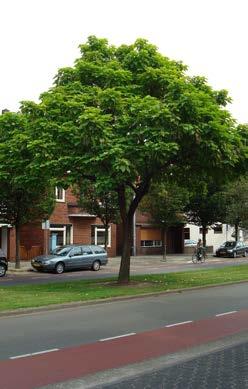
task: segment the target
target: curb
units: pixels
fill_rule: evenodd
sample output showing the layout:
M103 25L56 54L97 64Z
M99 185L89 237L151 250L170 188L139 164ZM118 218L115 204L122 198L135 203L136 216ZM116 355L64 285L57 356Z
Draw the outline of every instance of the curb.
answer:
M169 290L160 292L146 293L138 295L122 296L103 299L91 300L85 301L69 302L71 303L53 304L49 305L40 307L24 308L13 310L4 311L0 312L0 318L30 314L35 313L54 311L58 310L78 307L95 305L114 302L122 301L126 301L136 299L140 299L148 297L153 297L170 294L177 293L181 293L189 291L193 291L203 289L213 288L225 286L235 285L237 284L248 283L248 280L240 280L242 281L230 282L219 284L207 285L194 287L178 289Z
M30 268L26 268L28 269L8 269L8 273L17 273L15 274L19 273L23 273L28 274L31 272L32 272L34 271Z

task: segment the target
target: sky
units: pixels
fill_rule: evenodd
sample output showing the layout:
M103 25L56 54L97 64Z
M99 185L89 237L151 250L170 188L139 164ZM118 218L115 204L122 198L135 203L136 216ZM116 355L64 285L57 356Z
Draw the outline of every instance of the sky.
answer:
M248 30L248 0L76 0L5 0L0 3L0 110L7 108L12 111L17 111L21 100L38 101L39 95L52 86L53 78L59 68L73 65L74 60L79 56L79 44L84 43L89 35L107 38L110 44L116 45L133 43L139 37L147 39L158 47L160 52L171 59L180 60L189 67L189 74L205 76L214 89L227 89L232 99L232 104L227 107L239 123L248 123L248 110L246 92L248 85L248 50L247 46Z

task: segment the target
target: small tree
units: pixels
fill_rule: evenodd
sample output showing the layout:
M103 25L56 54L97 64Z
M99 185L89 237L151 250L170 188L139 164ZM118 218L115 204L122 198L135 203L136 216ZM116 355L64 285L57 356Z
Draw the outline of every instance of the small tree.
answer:
M179 225L185 223L185 219L184 210L188 200L188 194L187 190L177 185L166 182L163 182L159 184L154 183L151 188L149 195L145 196L141 203L140 210L143 212L147 212L151 217L152 222L158 226L163 229L163 251L165 257L166 255L166 240L167 232L168 228L174 226Z
M15 227L16 235L16 241L15 245L16 251L16 268L20 268L20 227L27 222L37 221L48 217L52 211L54 204L54 191L50 183L43 174L41 169L32 170L31 165L33 157L27 145L29 140L26 130L26 123L25 118L22 114L6 113L0 116L0 211L0 221L10 224Z
M230 224L230 225L234 226L235 232L235 240L238 240L238 234L239 228L248 229L248 176L243 176L228 185L223 193L223 197L226 204L226 214L225 219L226 223Z
M88 180L83 180L79 187L74 187L74 190L79 199L79 206L83 209L92 214L96 215L102 222L105 230L104 243L105 249L107 249L108 236L108 232L110 223L119 223L119 217L118 198L116 192L107 192L98 187Z
M192 223L202 228L202 236L203 246L206 247L206 238L207 228L212 226L219 222L224 221L226 209L220 185L219 188L216 184L212 183L207 183L207 177L205 181L200 181L195 185L191 194L187 208L186 216L189 223Z

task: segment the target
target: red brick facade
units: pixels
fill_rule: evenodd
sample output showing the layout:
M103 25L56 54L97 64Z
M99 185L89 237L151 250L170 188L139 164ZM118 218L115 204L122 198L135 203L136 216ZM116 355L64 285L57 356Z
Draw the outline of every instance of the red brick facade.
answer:
M132 246L136 246L135 252L132 247L132 256L134 252L137 256L144 255L159 255L163 254L164 248L163 243L166 242L166 252L171 254L174 253L183 253L184 249L184 226L173 227L169 228L165 236L163 236L164 232L161 228L155 226L151 222L149 214L141 214L138 210L135 216L136 234L132 236ZM117 226L117 252L120 256L122 248L122 235L121 226Z
M49 220L50 229L42 229L42 222L31 223L22 227L20 235L20 246L21 259L28 260L37 255L49 253L54 243L58 245L72 243L80 243L84 244L99 243L98 239L102 239L103 231L103 227L100 219L81 210L77 205L77 200L69 188L62 199L57 201L55 208ZM132 239L136 246L135 255L154 255L163 253L163 231L159 228L151 224L149 215L136 212L135 218L136 232ZM184 249L183 225L178 227L170 228L166 235L166 249L167 253L182 253ZM122 246L122 238L121 227L112 224L110 230L110 244L108 248L108 253L110 257L121 254ZM7 254L10 261L15 259L15 228L8 228L8 247ZM134 253L133 247L131 252Z
M20 236L20 246L21 259L29 260L36 255L44 254L49 252L51 247L50 240L51 235L56 232L60 235L60 239L64 239L62 244L75 243L89 244L96 243L92 241L92 230L101 228L102 224L101 220L93 215L89 215L78 208L76 198L69 188L65 193L64 201L57 201L55 208L49 220L50 226L49 230L42 229L42 222L32 223L22 226ZM10 227L9 232L8 257L10 260L14 260L15 256L15 229ZM116 256L116 225L111 225L110 239L111 245L107 248L109 256Z

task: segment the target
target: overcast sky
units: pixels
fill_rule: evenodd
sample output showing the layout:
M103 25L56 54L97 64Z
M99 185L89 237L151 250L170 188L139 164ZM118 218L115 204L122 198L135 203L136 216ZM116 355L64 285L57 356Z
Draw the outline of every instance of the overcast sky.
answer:
M248 0L53 0L3 0L0 4L0 48L1 52L0 73L0 109L7 108L14 111L18 109L20 100L38 100L39 95L50 87L58 68L71 65L79 55L78 45L86 40L89 35L108 38L111 44L133 43L137 37L146 38L158 47L160 52L173 59L181 60L189 66L190 74L205 76L215 89L227 89L234 102L229 108L233 115L239 122L248 123L247 94L248 80L248 21Z

